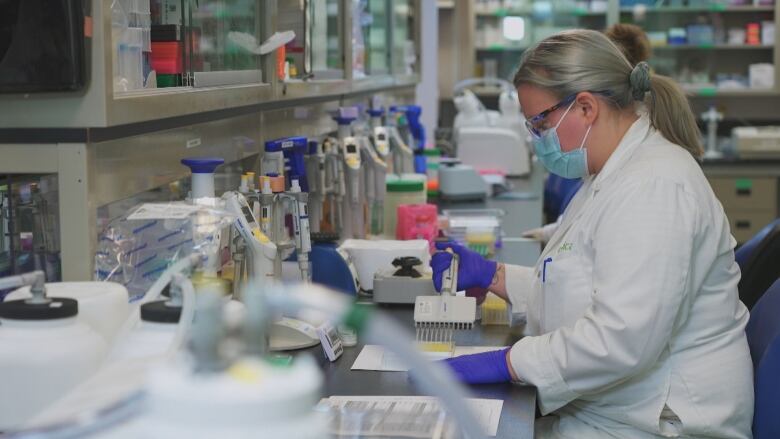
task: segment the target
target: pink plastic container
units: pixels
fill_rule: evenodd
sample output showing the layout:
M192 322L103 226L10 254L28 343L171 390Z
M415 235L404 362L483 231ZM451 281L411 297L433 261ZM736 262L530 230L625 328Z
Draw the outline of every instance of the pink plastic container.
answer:
M439 231L438 222L438 214L437 207L432 204L403 204L398 206L397 211L396 238L400 240L423 239L427 240L431 246Z

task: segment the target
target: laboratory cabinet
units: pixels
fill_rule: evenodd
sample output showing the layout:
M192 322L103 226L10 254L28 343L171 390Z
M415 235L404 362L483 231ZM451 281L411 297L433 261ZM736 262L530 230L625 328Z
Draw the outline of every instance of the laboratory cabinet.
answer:
M83 5L85 26L90 30L80 36L84 41L84 68L88 82L76 91L43 93L0 91L0 128L48 128L109 127L251 106L275 105L279 101L313 96L334 98L351 92L416 84L419 73L419 2L411 0L107 0L68 0ZM259 45L276 33L293 30L295 37L281 50L258 56ZM8 54L0 43L0 61Z
M757 233L765 226L780 216L780 162L773 159L754 159L748 160L726 159L704 160L703 169L716 196L722 205L730 224L731 231L738 244L744 243Z
M778 217L778 177L721 176L708 178L717 197L720 201L729 220L732 233L738 243L744 243L765 226Z
M109 221L139 202L181 200L188 192L189 170L180 164L182 157L217 156L226 159L217 176L217 190L237 187L242 172L258 170L265 140L297 135L318 139L336 128L331 116L340 106L358 103L364 108L376 103L386 106L413 103L419 76L420 2L412 0L62 0L83 5L83 22L89 23L83 35L87 82L77 90L15 93L0 90L0 275L43 267L51 280L91 280L98 231ZM262 56L250 51L277 32L294 31L296 36L281 49ZM0 66L6 52L0 27Z

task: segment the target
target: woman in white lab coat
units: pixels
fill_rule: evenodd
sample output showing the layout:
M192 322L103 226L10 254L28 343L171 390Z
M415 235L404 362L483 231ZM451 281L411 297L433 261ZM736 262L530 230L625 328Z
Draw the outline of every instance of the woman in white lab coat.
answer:
M457 245L453 246L460 259L459 287L477 295L488 289L509 301L515 314L526 314L528 335L505 351L454 358L447 363L462 380L471 383L517 381L537 386L541 417L536 424L537 437L585 439L610 437L629 438L683 437L690 438L750 438L753 407L752 365L744 331L749 314L738 298L739 269L734 260L734 244L725 214L696 161L702 155L695 119L681 90L670 79L653 74L644 62L633 68L615 45L599 32L576 29L551 36L524 53L514 80L539 160L552 172L565 177L584 177L584 184L563 215L562 222L533 268L498 264ZM437 288L452 255L438 252L432 260Z

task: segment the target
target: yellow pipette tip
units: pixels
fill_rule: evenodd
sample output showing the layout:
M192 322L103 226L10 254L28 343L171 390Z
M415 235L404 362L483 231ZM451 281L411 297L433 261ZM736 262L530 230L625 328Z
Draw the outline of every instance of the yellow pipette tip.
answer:
M422 342L417 343L418 350L425 352L452 352L454 349L454 343Z
M239 362L229 368L227 372L230 377L237 381L244 383L256 383L261 380L262 374L259 368L251 364Z

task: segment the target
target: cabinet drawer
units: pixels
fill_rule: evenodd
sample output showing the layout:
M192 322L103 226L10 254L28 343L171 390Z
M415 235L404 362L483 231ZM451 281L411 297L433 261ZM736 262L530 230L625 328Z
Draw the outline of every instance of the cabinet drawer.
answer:
M747 211L735 211L727 212L728 217L732 234L738 243L742 244L752 237L765 226L776 219L776 213L768 211L755 211L749 210Z
M777 213L777 179L764 177L756 178L713 177L709 179L711 185L713 190L727 212L729 211L746 209L759 210L767 210L775 214Z

